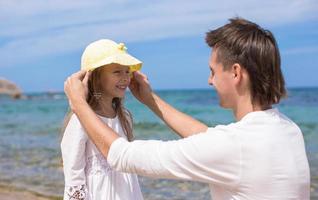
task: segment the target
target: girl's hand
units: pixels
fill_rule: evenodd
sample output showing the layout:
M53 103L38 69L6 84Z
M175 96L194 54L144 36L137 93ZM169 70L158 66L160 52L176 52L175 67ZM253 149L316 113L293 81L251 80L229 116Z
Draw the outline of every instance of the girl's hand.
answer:
M69 100L69 103L71 108L75 113L76 106L86 101L88 93L88 87L87 85L89 77L91 73L84 70L75 73L68 77L64 83L64 90Z

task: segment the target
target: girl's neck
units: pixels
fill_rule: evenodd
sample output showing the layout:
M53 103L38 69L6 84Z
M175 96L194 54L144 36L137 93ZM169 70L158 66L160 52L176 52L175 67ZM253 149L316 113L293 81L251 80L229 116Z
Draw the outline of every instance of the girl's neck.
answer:
M114 99L106 98L102 98L101 100L100 98L100 103L94 110L96 113L97 114L101 116L109 118L113 118L116 117L116 111L114 110L112 100Z

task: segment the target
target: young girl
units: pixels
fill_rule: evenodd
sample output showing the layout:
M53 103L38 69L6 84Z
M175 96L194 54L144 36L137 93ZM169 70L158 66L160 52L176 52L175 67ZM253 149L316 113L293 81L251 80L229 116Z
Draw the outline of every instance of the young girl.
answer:
M143 199L138 181L137 176L133 174L118 172L111 169L106 160L86 134L84 129L75 114L71 113L62 138L61 147L65 180L64 200L139 200ZM133 139L132 128L132 119L130 114L123 106L122 102L127 88L130 82L130 75L132 71L140 70L142 63L138 60L131 56L126 52L126 48L122 43L118 44L110 40L99 40L89 45L85 50L82 56L81 68L92 72L88 82L88 103L104 123L106 123L117 132L122 137L130 141Z

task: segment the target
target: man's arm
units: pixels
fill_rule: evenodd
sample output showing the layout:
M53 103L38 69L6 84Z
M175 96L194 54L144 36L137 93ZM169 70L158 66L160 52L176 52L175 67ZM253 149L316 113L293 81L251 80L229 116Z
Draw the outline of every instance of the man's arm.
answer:
M197 120L179 111L164 101L157 95L153 92L148 81L146 76L139 72L134 72L134 77L131 82L130 89L135 97L141 102L145 104L173 130L182 137L187 137L191 135L206 131L208 127L204 124Z
M86 101L87 89L87 81L89 76L89 72L81 71L74 74L67 79L64 84L64 89L69 101L70 106L72 110L77 116L82 125L86 131L88 135L93 142L105 157L107 157L109 149L111 145L115 140L120 137L110 128L105 124L100 119L91 108Z
M70 106L73 111L77 116L88 135L104 156L107 157L109 149L112 143L119 137L113 130L103 123L90 107L86 101L87 89L87 82L89 74L84 71L80 71L70 76L64 84L64 89L69 101ZM162 100L158 96L151 92L146 94L152 94L151 96L152 100L148 100L146 105L152 109L159 116L182 137L186 137L199 132L206 131L207 127L205 125L178 111ZM162 106L159 110L158 106ZM190 131L186 129L192 129Z
M153 99L153 103L148 105L147 106L158 116L173 130L179 135L182 137L188 137L188 136L206 131L208 127L204 124L197 120L179 111L164 101L157 95L154 93L152 93Z
M174 141L144 141L138 140L131 142L119 137L114 131L101 121L86 102L86 97L87 91L85 90L88 76L84 70L69 77L65 83L64 88L65 92L68 97L71 108L78 117L82 125L90 138L101 152L107 159L111 167L116 170L120 171L161 178L174 178L186 180L192 180L225 185L229 183L237 183L239 173L240 155L237 154L239 147L232 137L232 134L224 134L224 131L214 130L212 134L200 134Z

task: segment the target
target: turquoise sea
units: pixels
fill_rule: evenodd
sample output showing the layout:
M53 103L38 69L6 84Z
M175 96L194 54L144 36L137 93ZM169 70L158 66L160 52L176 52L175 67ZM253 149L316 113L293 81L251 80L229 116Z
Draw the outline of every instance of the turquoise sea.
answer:
M0 185L20 188L51 196L61 196L63 192L64 182L62 170L59 144L61 135L60 131L64 116L68 109L68 103L63 93L31 93L26 95L26 99L12 100L6 97L0 97ZM289 89L289 97L281 102L277 107L285 114L299 125L304 135L307 153L311 170L311 193L312 199L318 199L318 88L300 88L296 89ZM160 96L174 106L211 126L219 124L226 124L234 121L232 113L219 107L216 92L212 90L180 90L156 91ZM157 180L144 177L140 177L140 182L145 199L157 200L162 199L189 199L193 200L204 199L210 199L209 189L206 184L161 179ZM135 125L134 132L137 139L160 139L164 140L177 139L178 137L170 130L153 114L144 106L127 93L126 100L126 107L133 113Z

